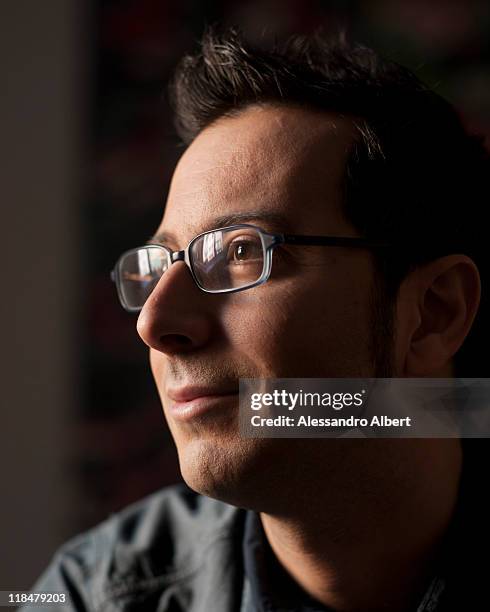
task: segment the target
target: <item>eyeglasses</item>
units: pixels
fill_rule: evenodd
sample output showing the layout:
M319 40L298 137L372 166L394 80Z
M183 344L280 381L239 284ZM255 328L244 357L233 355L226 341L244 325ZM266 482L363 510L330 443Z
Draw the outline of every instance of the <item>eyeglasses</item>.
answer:
M186 249L174 252L167 247L157 244L150 244L127 251L120 256L111 274L112 279L116 285L119 299L124 309L130 312L139 312L160 279L173 263L180 261L185 262L197 286L206 293L231 293L245 290L259 285L267 281L271 273L273 248L282 244L310 246L320 246L366 248L370 249L387 247L387 245L370 241L362 238L281 234L272 234L250 224L239 224L200 233L190 241Z

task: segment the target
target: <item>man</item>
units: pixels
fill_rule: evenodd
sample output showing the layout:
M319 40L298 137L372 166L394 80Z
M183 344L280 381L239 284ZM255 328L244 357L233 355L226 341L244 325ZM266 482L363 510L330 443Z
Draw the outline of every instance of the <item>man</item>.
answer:
M157 493L64 546L34 590L65 591L73 609L122 610L336 610L349 611L484 610L490 603L482 596L481 567L470 558L475 554L474 536L482 526L468 481L475 473L458 439L244 439L238 433L238 389L239 379L478 376L478 333L473 332L480 299L478 235L488 161L481 143L466 135L454 110L405 69L377 57L371 50L341 42L296 38L281 50L252 49L232 30L224 35L207 33L197 54L183 59L172 86L178 130L188 146L176 167L161 224L149 245L123 254L114 271L122 306L139 313L137 330L149 348L151 367L187 485ZM358 238L341 246L275 241L270 235ZM469 333L468 355L461 349Z

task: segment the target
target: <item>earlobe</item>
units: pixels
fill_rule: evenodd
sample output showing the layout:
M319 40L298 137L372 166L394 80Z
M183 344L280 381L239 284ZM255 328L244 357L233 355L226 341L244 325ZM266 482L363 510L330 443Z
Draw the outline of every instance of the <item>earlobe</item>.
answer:
M417 317L412 315L412 319L418 321L407 338L404 375L412 377L450 376L452 359L463 343L472 326L478 308L480 297L480 279L477 267L471 259L464 255L450 255L438 259L420 267L412 273L414 277L404 290L412 292L412 303L417 312Z

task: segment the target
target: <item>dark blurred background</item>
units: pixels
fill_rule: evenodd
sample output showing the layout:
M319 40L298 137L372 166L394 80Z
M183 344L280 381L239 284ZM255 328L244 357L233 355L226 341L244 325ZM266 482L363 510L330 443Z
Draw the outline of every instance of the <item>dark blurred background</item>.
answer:
M149 372L146 349L135 332L136 318L121 310L108 274L120 252L146 241L159 223L172 170L182 150L174 133L165 86L178 59L195 45L206 24L218 22L240 25L249 38L272 39L293 33L346 28L351 36L415 71L422 79L457 106L469 130L490 137L490 3L486 1L387 0L318 2L306 0L228 1L103 0L97 1L53 0L42 2L4 0L0 7L0 44L3 80L2 91L3 156L1 189L4 260L9 262L1 303L4 323L2 426L5 441L0 452L2 499L0 514L0 590L29 588L58 545L69 536L96 523L127 504L180 478L174 449Z

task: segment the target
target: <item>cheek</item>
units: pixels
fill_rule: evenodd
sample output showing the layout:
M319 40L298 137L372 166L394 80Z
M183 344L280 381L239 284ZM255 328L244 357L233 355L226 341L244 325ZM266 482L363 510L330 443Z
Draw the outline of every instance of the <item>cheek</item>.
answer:
M321 291L317 288L323 284L317 278L300 282L294 281L260 287L247 295L243 293L225 312L225 321L234 349L240 352L247 361L253 364L258 376L265 377L337 377L365 375L369 368L369 329L370 325L369 294L365 286L354 286L346 281L333 284Z

